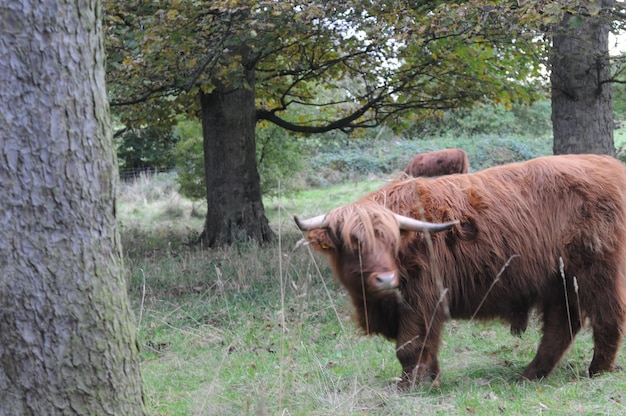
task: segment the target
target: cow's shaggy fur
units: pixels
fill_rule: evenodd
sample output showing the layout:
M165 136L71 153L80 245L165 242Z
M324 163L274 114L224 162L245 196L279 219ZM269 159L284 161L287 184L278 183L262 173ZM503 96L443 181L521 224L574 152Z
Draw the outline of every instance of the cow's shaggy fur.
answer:
M412 177L431 177L459 173L468 173L469 169L469 162L466 153L461 149L453 148L424 153L414 156L405 169L404 173Z
M308 230L307 238L314 247L327 254L336 275L349 292L354 305L358 324L368 334L378 333L397 342L397 356L403 367L401 386L409 386L424 375L436 380L440 372L437 356L441 341L443 323L448 318L500 318L510 323L515 333L526 329L529 309L536 308L543 320L543 335L536 356L523 372L523 378L534 379L548 376L566 351L585 317L589 319L594 339L594 355L589 368L590 375L612 370L622 337L626 315L626 170L620 162L608 156L572 155L543 157L531 161L492 168L472 174L410 179L394 182L352 204L334 209L326 217L324 227ZM437 223L458 220L459 224L448 231L434 234L400 231L393 213ZM375 279L378 274L391 272L399 276L395 290L378 290Z

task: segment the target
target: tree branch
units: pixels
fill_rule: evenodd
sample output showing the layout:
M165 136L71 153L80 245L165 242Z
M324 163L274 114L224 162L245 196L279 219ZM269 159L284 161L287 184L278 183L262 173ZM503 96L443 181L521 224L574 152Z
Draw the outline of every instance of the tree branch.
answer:
M141 95L135 98L127 100L111 100L110 103L111 107L131 105L142 103L155 96L157 94L166 91L170 92L173 87L167 86L163 86L153 89L149 89Z
M328 132L334 130L348 131L358 127L374 127L380 123L375 119L367 120L374 124L360 123L354 123L357 120L375 106L378 102L382 101L383 97L379 97L369 102L346 117L339 119L325 125L317 126L309 126L296 124L278 117L274 111L264 110L257 110L256 114L257 120L264 120L269 121L285 129L295 132L303 133L307 134L322 133Z

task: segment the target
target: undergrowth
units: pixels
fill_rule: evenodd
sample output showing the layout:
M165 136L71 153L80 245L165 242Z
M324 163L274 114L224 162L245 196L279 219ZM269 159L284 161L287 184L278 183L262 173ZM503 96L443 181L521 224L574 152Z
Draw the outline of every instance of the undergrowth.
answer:
M321 188L353 181L358 181L368 177L380 177L394 174L403 170L415 155L444 148L461 148L467 153L470 164L470 171L478 171L491 166L526 160L551 153L551 140L546 136L529 137L517 136L495 136L484 134L468 138L452 136L445 136L429 139L401 140L394 136L372 140L360 140L356 139L340 141L323 148L310 159L305 181L310 187Z

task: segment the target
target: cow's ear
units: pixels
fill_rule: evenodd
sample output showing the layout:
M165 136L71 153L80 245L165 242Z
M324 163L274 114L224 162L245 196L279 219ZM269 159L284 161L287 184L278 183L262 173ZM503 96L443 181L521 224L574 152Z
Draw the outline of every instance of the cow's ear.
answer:
M312 246L317 250L322 251L330 250L334 250L336 247L330 238L328 233L326 229L315 229L308 232L307 239Z

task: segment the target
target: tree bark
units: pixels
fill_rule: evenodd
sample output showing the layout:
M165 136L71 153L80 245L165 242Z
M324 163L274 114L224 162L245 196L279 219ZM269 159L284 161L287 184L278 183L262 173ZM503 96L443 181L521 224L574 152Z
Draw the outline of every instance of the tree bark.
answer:
M581 153L590 153L614 155L612 98L611 93L610 70L608 47L609 22L601 12L598 16L567 14L554 33L551 61L552 105L552 116L554 140L553 148L554 154Z
M243 68L243 85L230 88L220 85L209 93L200 93L207 195L207 214L203 232L200 238L201 243L209 247L230 244L237 241L255 240L262 243L273 239L274 234L265 215L256 160L255 128L256 118L254 82L254 70Z
M0 116L0 415L141 415L144 411L136 333L128 304L115 210L117 166L111 136L104 80L104 56L100 4L97 0L58 1L6 0L0 7L0 99L5 104Z

